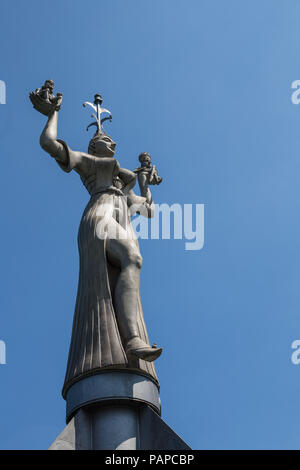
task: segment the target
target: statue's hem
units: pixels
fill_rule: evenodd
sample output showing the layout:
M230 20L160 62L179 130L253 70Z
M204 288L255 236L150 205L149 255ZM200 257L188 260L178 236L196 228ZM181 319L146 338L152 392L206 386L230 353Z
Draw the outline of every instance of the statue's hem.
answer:
M62 395L65 400L69 389L77 382L87 377L104 373L109 372L124 372L133 374L143 376L151 380L155 384L159 392L160 388L160 384L153 376L142 370L137 368L132 368L120 367L120 365L115 365L117 366L112 366L97 368L80 374L64 384L62 391Z

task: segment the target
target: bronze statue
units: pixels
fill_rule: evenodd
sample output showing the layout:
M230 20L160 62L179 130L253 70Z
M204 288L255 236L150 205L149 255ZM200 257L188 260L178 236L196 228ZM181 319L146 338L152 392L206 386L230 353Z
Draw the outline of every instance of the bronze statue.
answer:
M111 369L120 369L133 370L150 376L157 381L153 362L163 351L155 345L150 346L144 321L140 295L140 272L142 261L138 243L130 222L131 208L149 217L153 216L154 205L149 185L161 183L155 166L151 166L150 156L144 152L140 157L141 167L133 172L122 167L114 157L116 145L112 138L105 133L102 125L105 120L113 118L109 111L101 107L102 101L101 95L95 95L94 103L83 103L93 108L95 121L89 127L94 124L97 129L88 146L88 152L74 151L62 140L57 138L58 113L62 102L62 94L53 95L54 81L46 81L43 87L29 94L35 109L48 116L48 120L40 138L40 146L54 158L63 171L68 172L75 170L89 193L90 199L83 213L78 234L78 243L80 259L80 269L76 304L68 363L63 392L64 396L71 385L85 376ZM137 175L142 196L136 195L133 190ZM101 113L108 113L110 117L101 119Z

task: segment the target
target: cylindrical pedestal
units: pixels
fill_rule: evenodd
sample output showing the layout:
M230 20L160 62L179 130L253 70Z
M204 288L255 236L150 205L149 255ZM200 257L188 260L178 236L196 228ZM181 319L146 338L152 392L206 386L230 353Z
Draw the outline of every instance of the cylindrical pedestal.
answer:
M92 423L92 448L95 450L105 450L109 449L120 450L135 450L139 448L138 438L139 434L138 425L138 416L135 408L131 405L113 405L98 408L93 414Z
M154 411L160 415L161 406L160 405L159 390L157 384L148 377L129 372L113 371L108 372L104 372L84 378L72 385L68 391L66 397L66 419L68 423L77 410L91 404L100 403L129 404L133 402L139 402L149 405Z
M80 448L124 450L134 450L139 449L139 404L150 406L160 416L160 402L158 385L148 377L129 372L117 371L109 371L86 377L73 384L68 391L66 397L66 418L68 423L75 415L76 448Z
M190 450L189 446L160 418L160 402L157 383L147 377L133 372L115 371L108 371L91 376L82 379L71 386L66 395L67 405L67 425L50 447L51 450L142 450Z
M117 405L102 405L96 404L79 410L75 416L75 440L77 449L84 448L96 450L134 450L139 449L139 408L135 405Z

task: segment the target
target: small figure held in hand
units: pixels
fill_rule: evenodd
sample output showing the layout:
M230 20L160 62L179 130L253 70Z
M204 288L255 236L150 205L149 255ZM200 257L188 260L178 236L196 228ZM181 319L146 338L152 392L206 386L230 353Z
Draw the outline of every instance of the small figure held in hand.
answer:
M138 158L141 164L142 165L134 170L134 172L139 176L141 172L147 175L147 183L150 185L158 185L162 182L162 178L158 175L157 169L155 165L151 165L151 158L149 154L150 153L144 152L140 154Z
M35 109L36 109L41 113L48 116L56 110L57 111L59 110L62 102L62 93L57 93L56 97L53 93L54 87L54 80L46 80L44 84L41 88L37 88L34 93L32 91L29 95L31 101Z
M148 152L142 152L138 158L141 164L141 166L132 171L137 174L138 178L139 187L140 187L141 196L146 198L148 204L152 205L152 196L150 191L147 185L158 185L162 182L162 178L158 174L156 166L151 164L151 158Z

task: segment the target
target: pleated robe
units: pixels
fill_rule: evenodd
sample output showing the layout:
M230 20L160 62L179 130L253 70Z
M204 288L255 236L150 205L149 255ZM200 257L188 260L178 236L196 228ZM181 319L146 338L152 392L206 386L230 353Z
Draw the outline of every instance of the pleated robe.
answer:
M64 397L72 384L86 376L110 370L126 370L148 376L158 384L154 363L136 359L128 361L118 326L114 308L114 289L120 271L107 261L105 246L105 238L100 239L97 234L97 226L100 221L101 205L106 204L117 206L124 203L124 198L121 191L111 185L104 188L97 188L97 171L101 171L101 159L84 153L72 152L64 141L59 141L64 145L68 158L67 164L57 163L65 172L69 172L73 169L80 175L81 179L91 196L82 216L78 233L78 244L80 263L78 286L71 340L66 373L62 393ZM139 293L137 301L137 318L138 328L141 339L150 345L145 324L141 301ZM115 166L115 174L117 174L119 166L117 160L113 159ZM132 230L128 214L128 229Z

